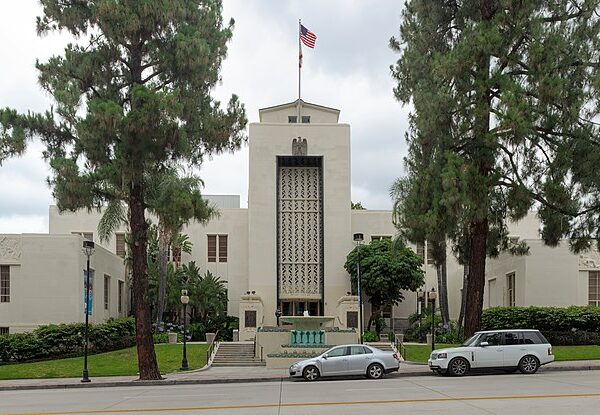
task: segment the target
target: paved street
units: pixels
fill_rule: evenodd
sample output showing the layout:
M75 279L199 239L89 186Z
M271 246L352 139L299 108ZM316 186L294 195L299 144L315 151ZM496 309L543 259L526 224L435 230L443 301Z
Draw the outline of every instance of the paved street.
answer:
M593 371L577 372L547 372L532 376L516 375L483 375L460 378L433 377L389 378L382 381L355 380L326 380L313 383L299 382L281 382L170 386L160 387L124 387L64 390L12 391L0 391L0 414L145 414L149 413L160 414L238 414L242 415L343 414L464 414L597 414L600 403L600 373Z

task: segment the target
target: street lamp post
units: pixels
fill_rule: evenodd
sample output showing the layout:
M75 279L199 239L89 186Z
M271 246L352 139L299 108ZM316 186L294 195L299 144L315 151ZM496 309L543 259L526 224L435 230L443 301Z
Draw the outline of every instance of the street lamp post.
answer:
M420 288L417 292L417 309L418 319L419 329L421 328L422 324L422 317L423 309L422 311L423 302L425 296L425 292L421 289ZM423 340L420 336L419 341Z
M183 305L183 318L184 322L183 337L183 356L180 370L187 370L189 369L186 350L187 326L186 322L187 318L187 305L189 302L189 298L187 290L183 289L181 292L181 302Z
M363 344L363 306L361 285L360 266L360 247L364 239L364 235L361 233L355 233L353 236L354 243L355 241L357 245L357 292L359 299L359 328L360 344Z
M279 308L277 308L275 312L276 320L277 327L279 327L279 320L282 315L281 309Z
M435 308L436 304L437 294L435 291L435 288L431 288L433 289L428 293L428 298L430 302L431 300L432 306L432 323L431 327L432 333L432 351L435 350Z
M84 344L84 364L81 382L86 383L90 383L88 368L88 354L89 332L89 316L91 312L90 307L90 258L94 251L95 245L93 241L85 240L83 242L83 250L87 258L87 265L85 283L85 305L84 309L85 317Z

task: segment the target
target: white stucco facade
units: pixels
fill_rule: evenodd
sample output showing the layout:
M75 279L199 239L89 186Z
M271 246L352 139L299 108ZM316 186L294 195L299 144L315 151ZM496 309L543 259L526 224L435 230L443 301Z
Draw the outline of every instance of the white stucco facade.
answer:
M238 195L206 196L221 212L206 225L192 223L184 229L193 245L191 255L183 254L182 262L195 261L202 272L209 270L228 284L228 314L240 317L241 339L253 338L257 326L275 326L277 308L285 315L300 314L306 309L315 314L334 317L336 326L347 326L358 310L355 296L350 295L350 279L343 267L347 255L354 246L352 234L363 233L366 244L375 238L389 238L395 235L391 211L369 210L351 210L351 126L338 122L339 110L298 101L260 110L260 122L249 124L249 175L248 208L241 208ZM83 271L85 259L81 249L82 237L73 233L90 234L98 246L91 262L94 273L94 310L92 321L97 322L124 314L128 304L118 309L118 282L125 283L125 269L122 258L117 255L117 241L114 234L108 241L99 241L96 235L101 212L59 213L55 205L49 208L49 235L0 235L0 265L10 266L11 302L0 304L0 327L9 327L11 332L27 330L41 324L79 321L83 319ZM520 222L509 226L511 237L527 241L531 255L516 257L506 254L487 262L484 307L504 305L545 305L564 306L588 303L590 293L588 285L590 272L600 271L600 255L592 254L579 256L571 253L566 242L555 248L545 247L539 237L539 221L532 214ZM456 320L460 310L463 268L454 260L449 247L447 270L450 316ZM404 301L394 308L388 325L398 329L406 326L408 316L416 310L416 293L406 292ZM425 248L426 291L437 286L436 268L427 261ZM110 306L104 310L103 275L111 276ZM365 302L365 322L370 317L370 305ZM115 233L127 233L123 227Z

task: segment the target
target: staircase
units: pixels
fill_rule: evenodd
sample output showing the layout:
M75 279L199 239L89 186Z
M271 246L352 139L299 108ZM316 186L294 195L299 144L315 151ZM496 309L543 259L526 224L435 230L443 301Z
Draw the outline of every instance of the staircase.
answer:
M397 352L393 346L390 342L366 342L367 345L374 347L383 351Z
M267 364L254 359L254 344L250 342L220 342L213 360L212 365L214 367L237 366L264 366Z

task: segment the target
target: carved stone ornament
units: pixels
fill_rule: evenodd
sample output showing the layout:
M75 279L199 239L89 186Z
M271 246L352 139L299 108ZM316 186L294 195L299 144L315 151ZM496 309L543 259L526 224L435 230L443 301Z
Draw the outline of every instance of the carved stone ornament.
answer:
M307 140L300 137L296 138L298 139L293 139L292 144L292 155L295 156L306 156L307 154Z
M600 269L600 254L597 252L591 252L591 251L579 255L579 269Z
M20 241L16 239L10 238L4 236L0 236L0 259L16 260L20 260L21 256L21 248Z

